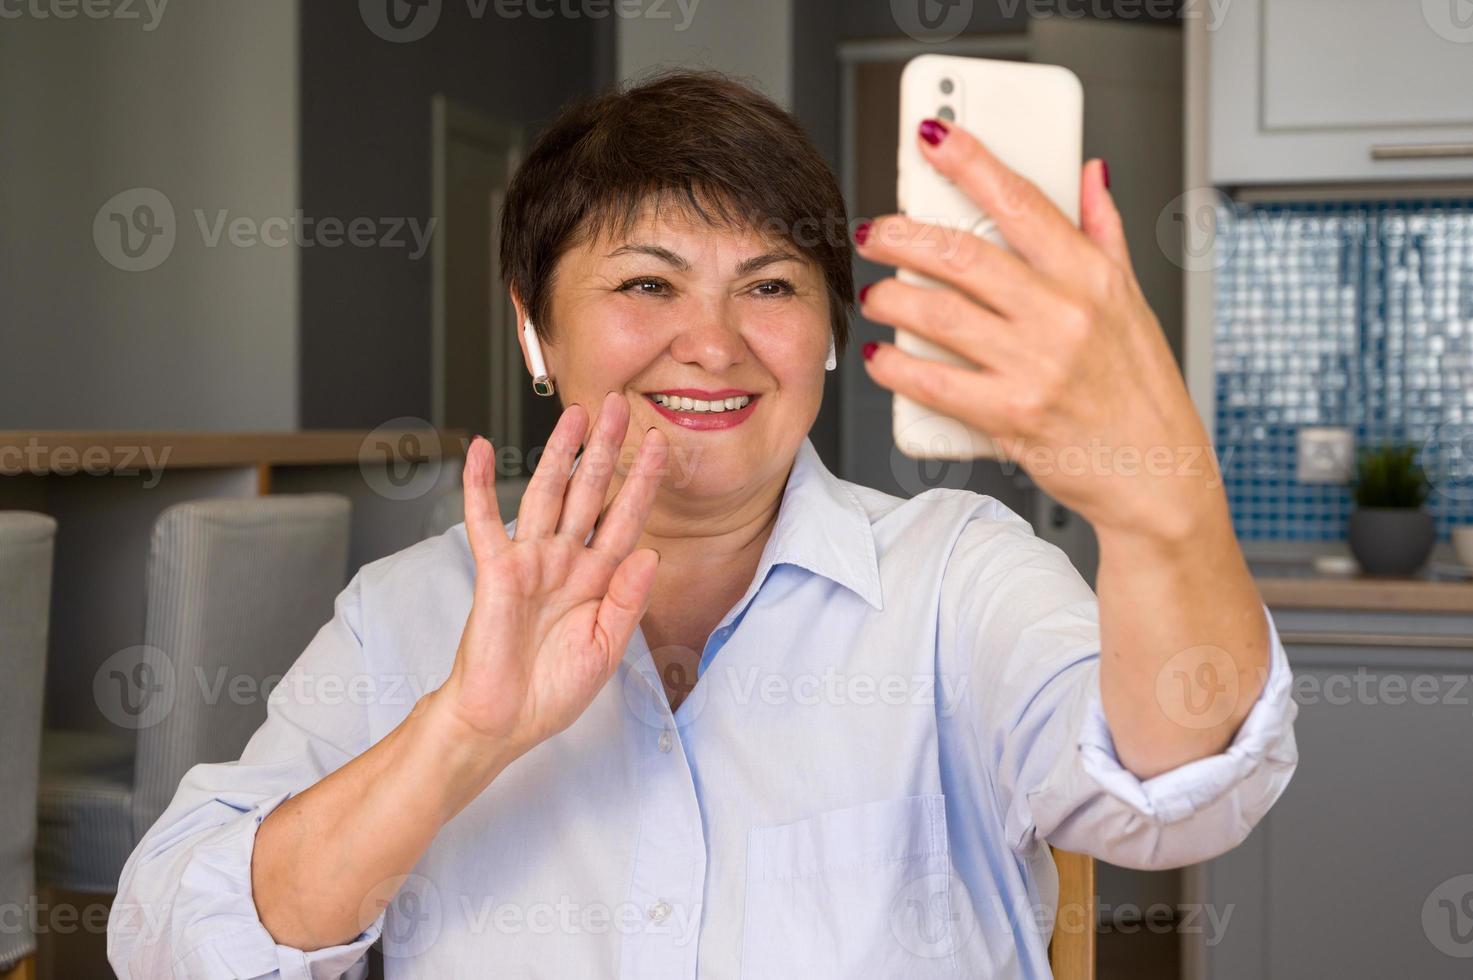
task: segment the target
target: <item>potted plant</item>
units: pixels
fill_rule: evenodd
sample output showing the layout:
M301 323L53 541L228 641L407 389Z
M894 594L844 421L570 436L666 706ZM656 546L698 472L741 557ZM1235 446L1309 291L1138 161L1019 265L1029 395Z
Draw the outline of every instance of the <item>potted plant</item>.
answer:
M1359 456L1353 491L1355 506L1349 519L1348 536L1351 553L1367 573L1379 575L1410 575L1422 568L1437 541L1434 517L1421 508L1431 489L1422 467L1415 460L1416 448L1410 444L1388 443L1377 448L1364 450Z

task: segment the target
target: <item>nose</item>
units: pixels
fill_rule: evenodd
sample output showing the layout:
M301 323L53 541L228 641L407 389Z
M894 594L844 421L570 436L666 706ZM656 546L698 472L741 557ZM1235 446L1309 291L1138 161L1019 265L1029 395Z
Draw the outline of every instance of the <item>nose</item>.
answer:
M741 363L746 357L747 349L736 318L720 303L702 307L690 324L680 331L671 343L670 350L672 357L680 362L697 365L709 374L718 375Z

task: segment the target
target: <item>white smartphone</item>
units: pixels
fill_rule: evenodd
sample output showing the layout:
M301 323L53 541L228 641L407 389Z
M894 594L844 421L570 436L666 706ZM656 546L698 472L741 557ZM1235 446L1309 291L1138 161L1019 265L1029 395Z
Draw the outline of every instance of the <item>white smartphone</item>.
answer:
M926 117L957 123L979 138L1001 162L1033 182L1073 223L1078 224L1083 120L1083 87L1075 74L1063 66L930 54L911 59L901 77L897 199L900 210L915 220L977 235L1007 246L994 223L969 197L926 162L917 144L916 132ZM893 403L894 442L907 456L924 459L1000 458L1001 454L988 434L896 394ZM896 347L918 356L965 366L976 366L950 351L903 330L897 330ZM926 286L941 286L938 282L902 268L897 278ZM937 247L947 247L946 234L937 235Z

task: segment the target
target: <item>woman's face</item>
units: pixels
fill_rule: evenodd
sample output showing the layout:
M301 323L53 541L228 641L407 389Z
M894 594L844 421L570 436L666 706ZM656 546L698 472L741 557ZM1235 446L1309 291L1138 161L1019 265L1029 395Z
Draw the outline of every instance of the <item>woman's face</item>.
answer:
M743 497L782 481L820 406L830 329L829 303L822 272L788 243L751 230L712 225L668 207L658 215L648 210L629 230L573 247L559 260L551 298L551 342L543 345L546 362L564 406L580 402L594 418L608 390L621 392L631 408L623 461L627 464L648 427L659 426L669 438L669 471L661 491L691 498L726 498L739 505Z

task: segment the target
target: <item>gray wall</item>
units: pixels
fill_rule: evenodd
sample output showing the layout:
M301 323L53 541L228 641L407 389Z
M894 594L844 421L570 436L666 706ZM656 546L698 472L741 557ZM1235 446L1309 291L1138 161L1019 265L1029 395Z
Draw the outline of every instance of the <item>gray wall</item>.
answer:
M409 258L413 247L326 245L321 220L369 218L376 241L401 218L427 223L430 206L430 97L438 91L529 128L546 120L563 101L613 77L613 23L607 18L499 18L495 6L446 1L435 28L419 40L397 43L373 32L355 4L301 4L296 0L195 0L165 4L157 20L140 1L137 20L37 17L26 6L0 29L0 214L0 298L0 428L291 429L297 427L374 426L396 415L430 415L430 257ZM140 204L155 205L153 225L171 229L135 262L124 255L112 212L130 222ZM254 239L209 238L221 214L250 220L245 230L286 231L282 248ZM93 221L114 195L137 188L156 191L168 204L133 193L105 209L96 241ZM294 245L290 222L300 213L305 247Z
M297 201L297 0L210 2L168 4L156 21L144 3L123 8L140 19L39 18L28 4L0 27L0 248L0 428L291 428L297 421L295 358L297 309L296 248L209 243L195 212L211 227L221 211L256 222L290 216ZM156 207L153 225L174 232L156 237L140 258L147 271L123 271L107 259L127 265L117 229L106 213L96 242L93 221L114 195L137 188L148 188L166 198L174 216ZM143 199L137 192L106 210L130 219Z
M679 66L713 68L748 82L781 105L790 106L792 83L792 0L765 0L761 2L734 2L730 0L685 0L683 5L672 0L644 0L641 16L621 18L618 23L617 67L620 80L636 78L652 69Z
M301 9L301 188L303 209L318 217L428 220L431 207L431 97L436 91L533 132L565 101L609 79L612 69L610 18L498 18L496 4L475 5L445 0L434 28L417 40L391 42L367 28L354 3L303 3ZM398 416L429 418L431 410L431 256L410 257L410 247L303 249L301 260L300 402L302 427L373 427Z

